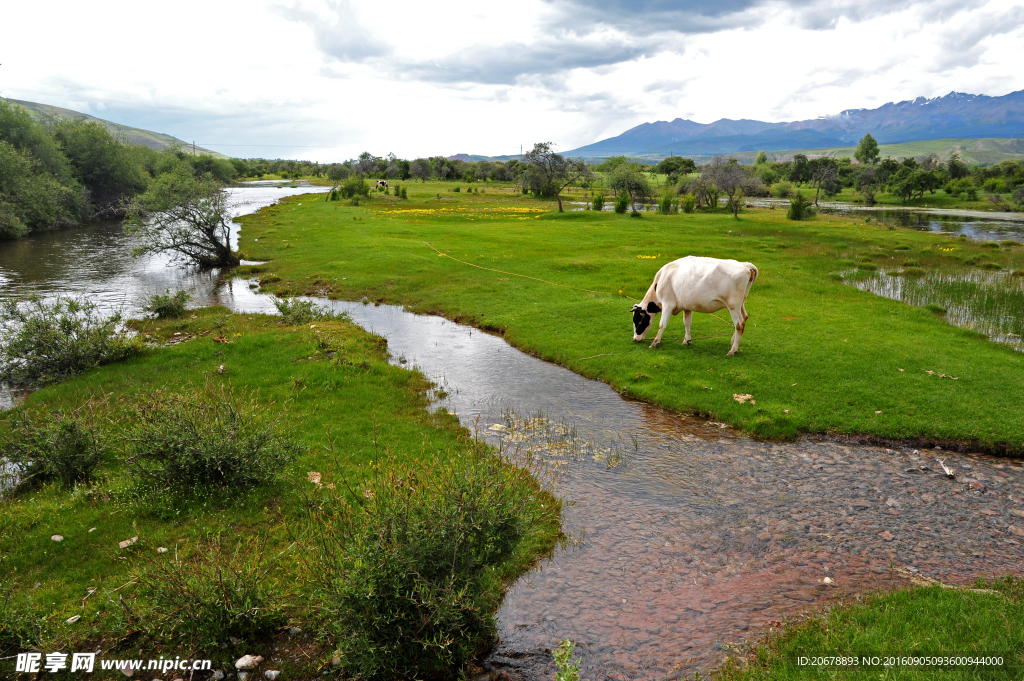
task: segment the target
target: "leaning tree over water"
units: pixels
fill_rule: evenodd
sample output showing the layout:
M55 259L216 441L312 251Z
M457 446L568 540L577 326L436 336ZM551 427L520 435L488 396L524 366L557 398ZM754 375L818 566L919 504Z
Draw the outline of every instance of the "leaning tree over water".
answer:
M228 198L222 190L222 185L210 176L196 177L188 166L182 165L170 172L160 175L145 192L129 204L125 228L126 233L136 236L139 242L134 251L136 255L169 251L177 260L204 268L239 265L239 258L230 248L230 218Z

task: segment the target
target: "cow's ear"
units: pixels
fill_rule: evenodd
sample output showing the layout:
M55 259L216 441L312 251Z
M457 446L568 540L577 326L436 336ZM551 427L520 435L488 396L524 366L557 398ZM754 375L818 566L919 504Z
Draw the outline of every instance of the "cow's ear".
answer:
M656 303L652 301L647 304L647 311L652 314L661 312L661 307L656 304Z

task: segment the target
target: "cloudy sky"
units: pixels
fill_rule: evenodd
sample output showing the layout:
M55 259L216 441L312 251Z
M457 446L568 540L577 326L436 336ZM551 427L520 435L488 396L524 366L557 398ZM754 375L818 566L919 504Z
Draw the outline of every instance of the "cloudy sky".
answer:
M408 157L454 153L509 154L538 141L554 141L563 151L615 135L639 123L681 117L705 123L725 117L779 121L803 119L950 91L997 95L1024 89L1024 0L678 0L544 0L432 2L319 0L187 0L132 2L8 2L0 28L0 95L66 107L136 127L164 132L234 156L342 160L364 151Z

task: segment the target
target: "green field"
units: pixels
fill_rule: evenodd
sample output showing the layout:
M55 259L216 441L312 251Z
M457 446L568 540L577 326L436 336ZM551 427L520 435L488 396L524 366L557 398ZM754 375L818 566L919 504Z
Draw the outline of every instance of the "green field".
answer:
M298 196L242 220L241 246L247 257L269 263L239 272L260 279L265 289L292 294L306 293L401 304L414 311L436 313L502 334L514 346L608 383L625 395L679 411L703 414L766 437L792 437L801 432L829 433L1018 453L1024 449L1024 427L1018 406L1024 398L1024 355L973 332L952 327L937 313L873 296L842 283L840 273L861 264L898 270L911 261L924 270L970 267L969 262L1007 270L1024 270L1024 249L974 244L934 234L891 229L858 219L826 215L803 223L787 221L782 210L747 210L737 220L722 212L669 215L646 213L640 219L604 212L553 213L553 203L519 197L509 188L486 187L486 193L451 193L452 184L409 184L410 201L381 196L359 206ZM751 317L738 357L726 357L731 329L724 316L693 315L694 344L682 346L683 320L672 320L659 350L631 342L630 305L642 297L661 264L689 254L748 260L761 269L747 304ZM739 404L733 394L753 394L757 404Z
M281 662L263 668L284 669L285 678L312 678L332 659L335 642L316 610L311 575L302 557L311 549L309 514L325 503L309 472L321 473L324 485L364 485L363 480L441 461L456 467L486 452L452 416L427 412L429 384L422 375L387 363L386 342L342 320L292 326L260 315L233 315L223 308L208 308L183 321L138 323L140 332L159 344L185 337L187 342L148 350L133 360L96 369L69 381L37 391L28 398L25 409L32 412L83 409L106 444L96 480L68 490L51 481L6 495L0 520L0 649L103 650L108 658L155 657L159 654L213 658L221 670L245 653L280 658ZM306 452L285 469L281 481L254 489L214 487L170 501L139 496L124 463L126 414L155 391L208 385L228 387L247 400L253 396L275 414L286 412L289 430ZM287 626L303 627L310 637L293 641L281 627L276 634L231 642L226 634L195 649L156 628L163 612L137 583L139 574L179 560L189 561L215 546L226 570L232 569L232 551L260 537L267 555L277 556L263 583L286 614ZM500 603L501 590L553 547L560 534L560 504L525 471L502 463L509 478L530 500L522 507L534 515L510 556L488 569L484 581ZM118 544L133 537L139 541L125 548ZM4 676L14 661L1 661ZM490 639L471 643L486 646Z

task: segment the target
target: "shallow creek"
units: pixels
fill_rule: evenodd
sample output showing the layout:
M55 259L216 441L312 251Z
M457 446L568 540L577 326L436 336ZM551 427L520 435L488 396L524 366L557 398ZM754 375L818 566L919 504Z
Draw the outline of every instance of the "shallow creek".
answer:
M577 641L583 679L672 679L717 666L732 647L752 641L772 625L847 595L909 582L913 574L963 585L980 576L1020 572L1024 551L1024 461L931 451L900 451L816 441L776 444L754 441L716 423L682 417L621 397L609 387L511 348L503 339L437 317L414 315L395 307L324 301L369 330L387 337L393 362L419 368L439 385L437 406L457 413L464 424L506 451L533 442L545 469L556 474L555 491L567 500L564 526L574 539L511 588L500 613L500 639L487 657L485 669L521 679L552 678L551 649L566 637ZM0 284L45 295L84 293L108 307L124 306L132 313L150 292L189 287L201 304L221 303L239 312L273 312L272 304L240 279L223 282L171 268L163 260L132 261L129 244L117 226L100 226L0 246ZM954 481L943 476L937 457L958 471ZM269 202L288 190L260 190Z
M360 325L387 338L394 362L419 368L448 393L437 404L457 413L464 424L507 450L512 427L534 428L541 445L553 441L546 459L558 473L557 492L570 502L564 512L566 531L578 539L513 586L500 613L500 638L485 666L517 678L551 678L550 650L566 637L577 641L583 679L663 679L717 666L731 646L752 640L771 625L846 595L907 582L912 575L964 584L979 576L1019 572L1024 552L1024 462L936 451L896 450L811 441L788 444L761 443L707 421L677 416L645 404L624 399L606 385L527 355L497 337L436 317L414 315L395 307L334 302ZM945 478L937 457L957 471L957 480Z

